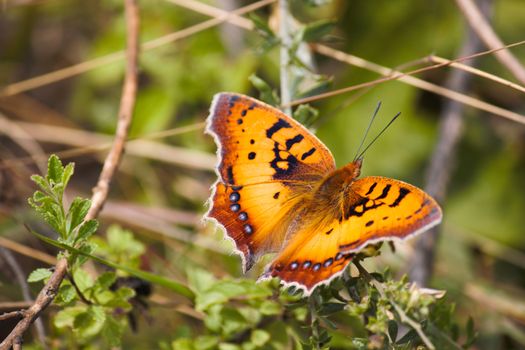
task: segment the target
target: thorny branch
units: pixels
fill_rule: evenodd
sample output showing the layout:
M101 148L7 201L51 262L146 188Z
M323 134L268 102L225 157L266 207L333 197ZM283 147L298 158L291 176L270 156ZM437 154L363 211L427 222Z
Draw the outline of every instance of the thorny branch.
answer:
M137 0L125 0L125 12L127 27L127 47L126 54L127 58L126 71L119 111L118 122L114 143L106 159L96 187L92 197L92 205L87 215L86 220L94 219L100 211L107 197L109 185L120 161L132 116L135 103L137 84L137 70L139 46L139 13ZM23 312L23 318L0 345L0 350L6 350L11 347L20 348L23 341L23 334L54 299L61 283L67 273L67 258L61 258L56 264L52 275L47 283L37 296L35 303Z
M439 129L439 137L430 163L427 170L425 190L431 195L435 197L437 201L442 203L445 199L445 195L451 173L454 168L454 163L456 148L462 134L464 105L452 100L447 100L442 113ZM427 233L419 237L409 266L411 267L409 272L410 278L420 286L426 286L432 274L440 227L434 227ZM472 75L462 70L453 70L450 74L446 86L450 89L464 93L468 91ZM460 56L468 55L481 50L481 43L472 30L467 26L466 35ZM490 6L490 0L481 0L483 7L486 13ZM470 61L471 65L475 65L475 61Z

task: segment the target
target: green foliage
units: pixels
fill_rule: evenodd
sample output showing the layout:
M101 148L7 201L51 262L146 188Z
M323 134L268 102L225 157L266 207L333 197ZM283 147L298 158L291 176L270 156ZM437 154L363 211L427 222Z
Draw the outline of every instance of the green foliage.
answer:
M58 240L72 246L80 247L84 246L91 235L96 232L98 225L97 220L90 220L84 221L91 205L91 201L87 199L83 199L78 197L73 200L67 212L63 204L63 199L64 191L74 171L74 164L71 163L64 167L57 156L53 155L49 158L48 165L47 175L43 177L39 175L34 175L30 178L39 186L40 190L35 191L34 195L27 200L31 206L53 229L59 235Z
M135 290L126 287L114 288L117 275L114 271L106 271L94 279L82 266L96 246L90 239L99 226L97 220L85 220L91 205L90 200L77 197L72 202L68 210L64 207L63 198L66 187L74 171L74 165L70 163L64 167L57 156L53 155L49 158L46 177L34 175L30 178L40 187L28 201L31 206L51 227L59 235L56 245L64 249L62 253L68 257L68 278L61 283L54 302L62 308L53 319L53 323L56 328L67 333L72 330L72 338L76 344L86 344L101 336L108 346L119 346L127 324L125 314L131 310L130 299L135 296ZM108 232L108 242L97 239L111 258L138 266L138 257L144 252L144 246L133 238L132 233L113 226ZM51 269L39 268L29 274L28 282L45 282L52 274ZM54 240L45 238L49 243Z

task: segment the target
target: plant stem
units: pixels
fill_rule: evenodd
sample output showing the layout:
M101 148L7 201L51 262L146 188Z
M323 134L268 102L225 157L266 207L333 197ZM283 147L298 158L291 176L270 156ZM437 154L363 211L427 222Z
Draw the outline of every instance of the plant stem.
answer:
M435 347L428 337L426 335L418 322L409 317L401 307L391 298L387 296L382 283L373 278L364 267L360 264L359 260L355 260L354 264L367 281L373 285L377 290L382 298L387 299L394 309L398 315L401 322L408 325L417 332L420 338L427 348L431 350L435 350Z
M287 0L279 0L278 4L279 8L279 35L281 40L280 55L280 80L281 100L281 104L283 106L283 112L288 115L291 116L292 109L290 104L292 99L292 95L291 93L289 64L290 60L289 50L291 45L291 35L289 31L288 23L289 9Z

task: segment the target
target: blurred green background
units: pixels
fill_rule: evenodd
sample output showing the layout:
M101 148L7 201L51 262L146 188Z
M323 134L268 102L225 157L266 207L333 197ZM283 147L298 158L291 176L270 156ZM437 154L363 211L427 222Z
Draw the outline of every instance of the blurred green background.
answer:
M445 289L456 304L459 320L472 315L480 333L477 349L525 348L525 222L525 126L467 106L464 111L464 129L451 170L449 188L443 204L444 216L432 288ZM111 189L110 200L101 218L104 225L115 222L134 230L138 238L147 244L150 255L144 265L164 274L183 279L186 266L195 264L211 270L216 276L241 276L239 260L229 254L229 245L220 241L221 234L199 224L213 180L215 144L199 127L192 131L156 139L142 152L128 152ZM141 54L138 99L130 136L140 138L158 132L204 122L212 96L221 90L259 96L247 77L255 73L277 89L279 85L279 54L277 46L263 53L264 39L258 34L222 24ZM400 179L421 187L438 137L438 126L445 99L397 81L376 85L360 97L361 90L321 100L312 104L320 113L315 133L331 150L339 166L351 161L377 103L382 101L375 132L399 111L403 115L366 154L362 175L380 175ZM126 47L122 1L5 0L0 15L0 85L4 86L118 51ZM292 13L299 24L328 18L336 23L325 44L385 66L396 67L432 54L448 58L456 58L465 34L464 20L453 1L384 0L366 1L328 1L320 7L310 7L306 1L292 1ZM98 133L111 135L115 128L124 68L122 59L69 78L7 97L6 89L0 91L0 116L25 130L45 155L103 142ZM1 167L1 197L0 235L40 250L51 250L27 235L19 222L37 220L30 215L25 199L32 190L28 175L39 171L33 162L21 162L29 156L38 156L12 139L14 129L2 127L0 142L1 161L15 159ZM210 18L163 0L140 1L142 41L151 40ZM138 334L131 335L124 348L141 348L152 340L168 340L185 327L195 326L155 305L149 311L152 322L141 321ZM506 44L523 40L525 12L524 0L495 0L492 4L492 26ZM475 76L468 94L494 105L525 114L525 100L520 92ZM376 74L314 54L317 72L334 78L330 90L378 79ZM72 192L90 196L105 152L85 151L62 159L77 163ZM401 274L406 271L412 246L400 247L397 256L386 251L375 264L378 269L390 265ZM515 82L513 76L492 57L483 55L478 62L478 68ZM0 301L17 300L18 287L1 267ZM452 69L441 68L423 73L419 77L442 86ZM210 5L240 7L249 1L208 1ZM67 132L71 129L41 129L40 124L86 131L82 138ZM261 18L268 19L275 15L272 6L256 11ZM525 48L519 45L511 51L525 63ZM21 256L28 271L40 263ZM159 291L158 304L170 298Z

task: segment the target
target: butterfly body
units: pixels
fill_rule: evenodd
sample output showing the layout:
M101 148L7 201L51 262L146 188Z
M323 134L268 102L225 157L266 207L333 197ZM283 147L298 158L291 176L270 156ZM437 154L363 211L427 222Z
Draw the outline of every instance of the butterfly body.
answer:
M249 270L260 256L269 253L278 253L274 261L267 266L262 278L279 277L284 284L297 286L308 293L319 284L326 283L344 271L354 253L368 245L385 240L402 239L421 232L441 221L441 209L431 197L416 187L397 180L374 176L359 178L362 160L357 160L337 169L330 151L304 127L278 110L250 97L223 92L214 97L208 120L207 132L213 136L218 146L219 165L217 169L219 180L215 183L207 217L223 227L228 237L234 241L237 253L243 258L243 270Z

